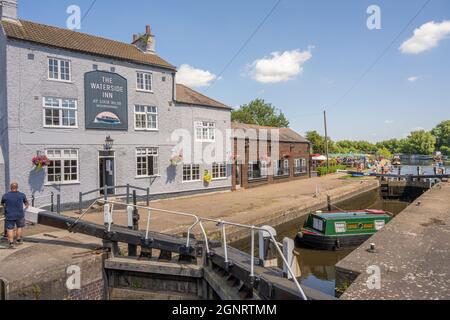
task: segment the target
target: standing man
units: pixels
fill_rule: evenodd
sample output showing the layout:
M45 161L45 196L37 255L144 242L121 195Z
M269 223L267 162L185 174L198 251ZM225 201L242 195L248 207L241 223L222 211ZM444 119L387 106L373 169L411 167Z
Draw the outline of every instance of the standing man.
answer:
M13 182L10 187L11 191L2 196L1 204L5 209L5 216L6 218L5 223L7 231L7 235L9 243L9 246L12 250L14 247L14 231L17 226L16 241L17 245L23 244L23 240L22 237L23 233L23 229L25 226L25 218L24 205L27 210L29 206L26 196L22 193L18 191L19 187L18 183Z

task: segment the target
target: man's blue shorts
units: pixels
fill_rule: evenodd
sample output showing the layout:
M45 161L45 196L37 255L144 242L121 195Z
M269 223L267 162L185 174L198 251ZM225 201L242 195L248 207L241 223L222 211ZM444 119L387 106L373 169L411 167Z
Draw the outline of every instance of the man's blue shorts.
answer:
M7 220L5 221L6 225L6 229L10 231L15 229L15 227L20 228L24 228L26 224L24 217L23 219L13 220Z

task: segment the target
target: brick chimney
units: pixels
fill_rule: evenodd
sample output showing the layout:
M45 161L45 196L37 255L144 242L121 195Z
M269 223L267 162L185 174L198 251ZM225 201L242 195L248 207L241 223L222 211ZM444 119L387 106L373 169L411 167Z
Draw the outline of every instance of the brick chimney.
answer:
M155 48L155 36L152 34L151 29L149 25L147 25L146 28L145 33L142 35L133 35L133 44L138 48L145 53L151 54L155 54L156 53Z
M17 10L17 0L0 0L0 16L1 20L9 20L18 21Z

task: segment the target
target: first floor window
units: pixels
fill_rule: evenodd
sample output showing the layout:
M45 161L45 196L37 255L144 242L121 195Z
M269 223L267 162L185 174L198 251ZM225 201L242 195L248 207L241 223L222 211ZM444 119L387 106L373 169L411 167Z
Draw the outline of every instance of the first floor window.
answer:
M73 183L79 181L78 154L78 150L74 149L50 149L45 152L50 161L50 163L47 168L47 183Z
M136 105L135 108L135 126L136 130L157 130L158 128L158 118L157 107L152 106Z
M152 90L152 75L151 73L139 72L137 74L137 88L138 90L151 92Z
M215 122L201 121L195 123L196 140L200 142L214 142L215 140Z
M295 169L295 173L298 174L306 173L307 171L307 166L306 159L302 158L303 159L295 159L295 165L294 163Z
M215 179L219 179L226 178L227 176L227 167L226 163L214 163L212 167L212 178Z
M145 177L158 175L158 148L138 148L136 152L137 160L137 177Z
M49 58L48 61L48 78L54 80L66 81L70 81L71 79L71 64L69 60L65 60L53 58Z
M198 181L200 180L200 165L196 164L184 164L183 167L183 182Z
M77 127L77 101L74 99L66 99L50 97L44 97L43 101L44 115L44 126L47 127L66 128Z

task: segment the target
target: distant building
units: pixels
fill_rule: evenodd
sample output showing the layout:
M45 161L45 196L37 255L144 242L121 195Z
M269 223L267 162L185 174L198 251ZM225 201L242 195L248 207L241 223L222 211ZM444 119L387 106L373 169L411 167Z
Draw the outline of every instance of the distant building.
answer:
M251 188L267 184L279 183L293 180L310 178L310 155L311 143L290 128L277 128L237 123L232 123L232 128L234 132L233 175L232 182L234 190L241 188Z
M208 164L180 161L172 164L176 143L171 138L174 131L182 128L192 136L192 149L208 145L226 149L226 140L215 138L222 132L224 137L231 124L231 108L182 85L175 85L176 68L156 54L154 35L148 25L143 36L134 35L131 45L69 30L17 19L17 0L0 0L0 142L0 192L4 192L11 181L18 181L24 193L39 196L53 192L62 194L62 201L72 203L78 201L78 193L107 186L131 184L143 188L149 187L151 194L179 194L231 189L231 168L223 162ZM34 156L47 156L51 162L42 170L33 169L31 161ZM204 169L212 173L212 181L208 185L203 182Z

